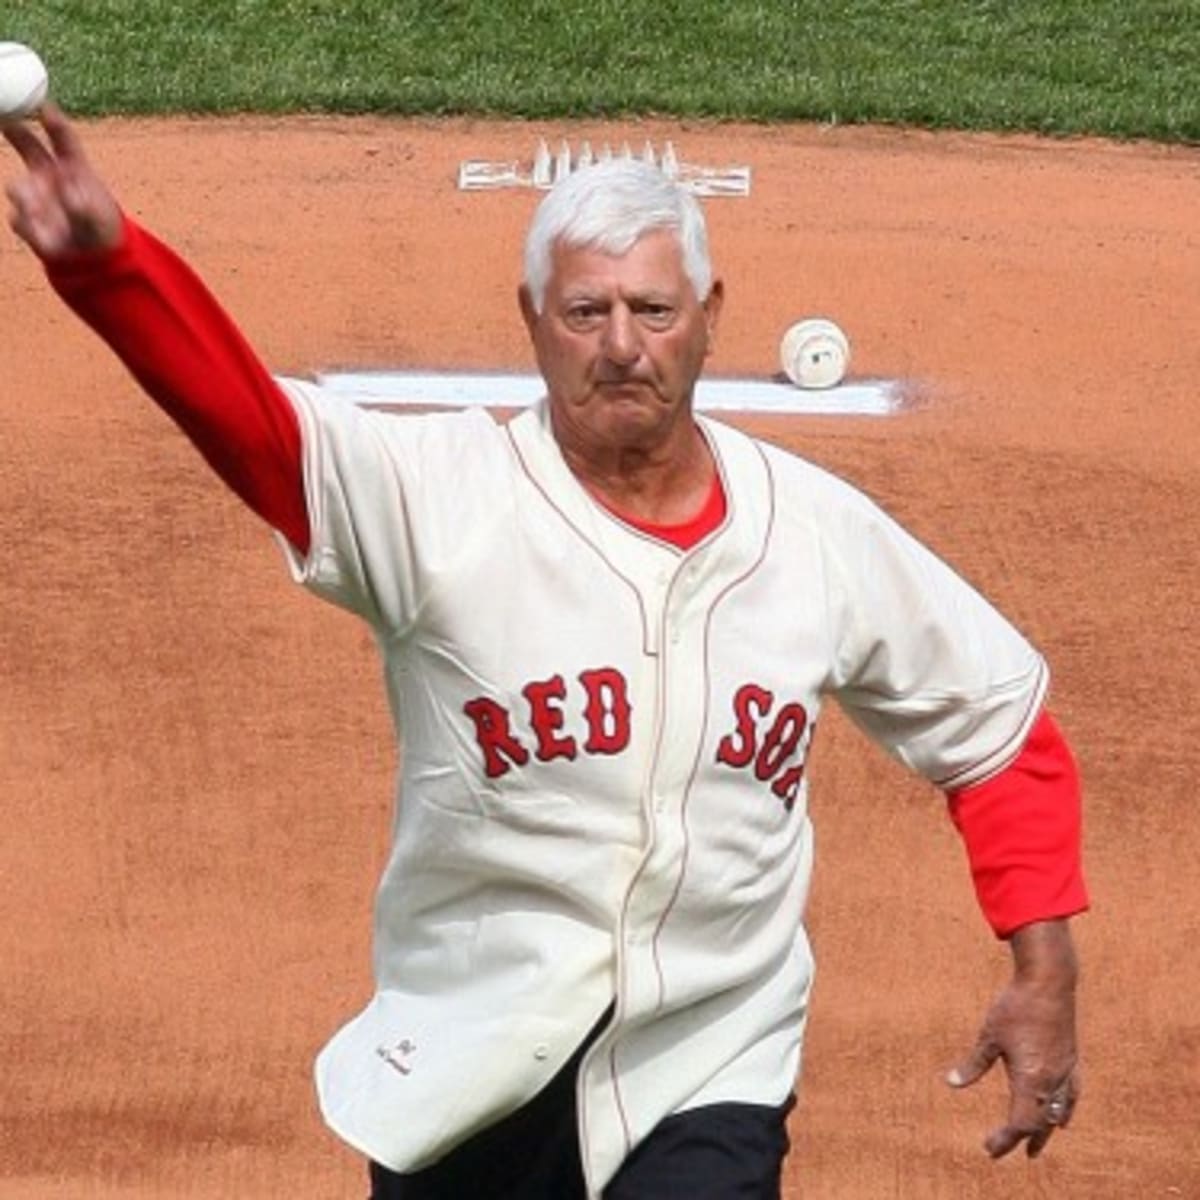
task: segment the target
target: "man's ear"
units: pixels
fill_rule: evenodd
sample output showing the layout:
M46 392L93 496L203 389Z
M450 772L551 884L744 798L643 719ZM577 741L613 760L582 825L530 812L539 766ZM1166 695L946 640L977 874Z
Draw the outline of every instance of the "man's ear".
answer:
M539 316L530 291L527 284L522 283L518 289L518 302L521 315L530 337L534 338Z
M702 305L705 311L707 328L706 354L711 354L715 347L717 329L725 295L723 281L718 278L713 280L709 292Z

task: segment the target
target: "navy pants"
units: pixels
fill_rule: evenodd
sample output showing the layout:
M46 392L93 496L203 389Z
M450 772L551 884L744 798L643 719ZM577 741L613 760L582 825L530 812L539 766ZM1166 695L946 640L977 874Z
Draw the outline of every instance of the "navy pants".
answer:
M440 1161L415 1173L399 1174L370 1163L371 1200L584 1200L585 1193L577 1139L575 1081L586 1042L544 1090L519 1110L465 1142ZM789 1147L786 1123L794 1098L779 1107L729 1103L706 1106L667 1117L634 1151L604 1191L605 1200L779 1200L781 1168Z

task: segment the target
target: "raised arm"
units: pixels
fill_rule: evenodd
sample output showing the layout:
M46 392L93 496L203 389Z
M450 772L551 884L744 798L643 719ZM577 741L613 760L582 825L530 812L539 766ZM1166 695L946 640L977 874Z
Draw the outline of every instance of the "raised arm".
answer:
M170 415L234 492L304 553L311 538L304 495L299 425L291 404L237 328L196 275L165 246L125 216L111 192L90 163L76 129L56 106L47 104L40 114L45 140L28 125L5 125L3 134L24 163L25 174L7 184L12 228L42 260L52 285L74 311L106 341L146 391Z

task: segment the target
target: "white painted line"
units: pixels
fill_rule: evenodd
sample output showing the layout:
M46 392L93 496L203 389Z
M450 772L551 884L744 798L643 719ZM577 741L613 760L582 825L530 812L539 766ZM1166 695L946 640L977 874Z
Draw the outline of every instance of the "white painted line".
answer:
M491 372L473 373L383 371L323 373L317 377L319 384L333 392L351 397L357 402L393 405L515 408L529 405L544 395L544 384L538 375ZM696 387L696 408L709 411L734 411L820 415L855 415L884 416L897 412L901 405L901 386L893 380L866 380L821 390L803 390L787 382L742 378L701 378Z

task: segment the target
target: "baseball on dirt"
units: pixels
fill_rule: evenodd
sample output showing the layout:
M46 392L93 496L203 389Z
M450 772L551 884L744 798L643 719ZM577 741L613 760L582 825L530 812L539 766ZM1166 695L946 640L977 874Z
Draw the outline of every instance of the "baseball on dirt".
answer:
M850 350L848 337L834 321L822 318L809 318L795 323L788 328L781 341L780 356L783 371L794 384L804 389L823 389L837 386L843 380L849 363Z
M35 114L46 98L48 89L48 76L45 66L37 53L25 45L14 42L0 42L0 122L21 120Z

